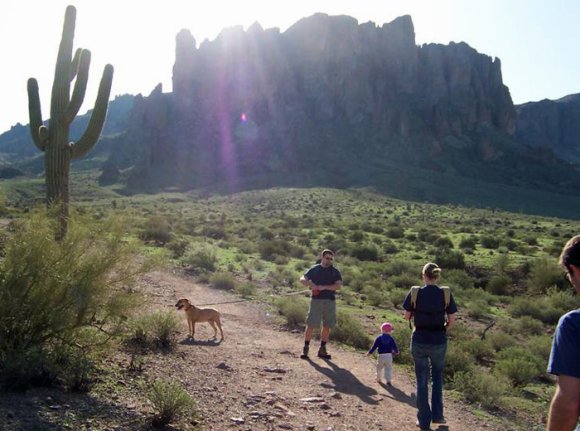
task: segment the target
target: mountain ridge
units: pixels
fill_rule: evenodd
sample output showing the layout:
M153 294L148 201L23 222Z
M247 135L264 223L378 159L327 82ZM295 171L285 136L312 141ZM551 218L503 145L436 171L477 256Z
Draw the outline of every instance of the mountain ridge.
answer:
M104 169L107 183L124 182L128 191L207 187L228 191L284 185L299 186L332 185L340 187L370 186L399 198L438 200L445 202L490 202L488 189L497 190L497 206L510 207L501 190L509 187L520 210L562 214L572 214L580 208L576 203L570 209L569 190L580 186L580 174L563 147L530 140L521 121L535 105L514 105L507 87L502 83L501 60L479 53L465 43L416 45L412 18L405 15L379 27L371 22L360 24L352 17L317 14L300 20L282 33L276 29L263 30L258 23L244 31L240 26L226 29L213 41L204 41L199 47L188 29L176 35L176 57L173 69L173 91L164 94L160 85L148 96L136 95L131 109L125 111L125 127L119 122L115 133L102 138L101 154L109 153ZM517 194L528 195L529 190L546 197L538 203L531 197L518 201ZM439 181L445 193L432 186ZM0 150L5 137L0 135Z

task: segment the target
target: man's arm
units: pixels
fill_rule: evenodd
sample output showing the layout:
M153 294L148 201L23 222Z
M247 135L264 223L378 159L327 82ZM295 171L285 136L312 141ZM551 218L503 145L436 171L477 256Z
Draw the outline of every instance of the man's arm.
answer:
M320 290L328 290L335 291L339 290L342 286L342 280L339 280L334 283L335 284L329 285L321 285L316 287Z
M574 431L580 414L580 378L563 375L559 375L557 380L555 393L551 403L548 418L547 431Z
M405 310L404 317L405 320L410 320L413 316L413 312L408 310Z

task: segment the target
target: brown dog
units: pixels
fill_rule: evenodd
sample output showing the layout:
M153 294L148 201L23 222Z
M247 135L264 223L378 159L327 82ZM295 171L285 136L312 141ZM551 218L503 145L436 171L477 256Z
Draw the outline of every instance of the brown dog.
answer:
M189 337L194 339L195 329L195 323L208 322L214 330L214 339L217 339L217 328L219 328L221 336L221 340L224 340L223 331L221 325L220 314L217 310L210 308L198 308L191 304L188 299L181 299L174 305L179 310L184 309L187 318L189 329Z

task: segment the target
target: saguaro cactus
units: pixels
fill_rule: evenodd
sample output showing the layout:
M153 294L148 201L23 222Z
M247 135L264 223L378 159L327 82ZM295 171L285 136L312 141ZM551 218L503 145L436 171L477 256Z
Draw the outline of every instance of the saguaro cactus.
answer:
M87 49L77 49L73 58L72 54L76 15L75 6L67 6L62 36L59 48L52 90L50 116L48 127L43 125L37 80L33 78L28 79L28 92L30 127L33 142L45 155L46 200L48 206L56 204L61 206L59 213L60 219L58 238L62 238L66 234L68 219L70 162L87 154L98 140L105 120L113 75L113 68L109 63L105 66L101 80L95 105L86 131L76 143L69 142L69 132L71 123L76 116L83 102L87 85L91 54ZM70 93L71 83L75 79L72 97Z

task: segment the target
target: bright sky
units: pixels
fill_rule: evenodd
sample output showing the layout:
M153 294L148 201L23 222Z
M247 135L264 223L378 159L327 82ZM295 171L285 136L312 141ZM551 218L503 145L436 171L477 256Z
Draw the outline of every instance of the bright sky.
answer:
M282 32L301 18L320 12L336 15L343 14L356 18L359 24L372 21L379 26L405 14L411 15L414 23L417 44L432 43L466 42L479 52L501 59L504 82L510 89L514 103L558 98L573 93L580 93L580 0L288 0L284 1L246 0L227 1L219 0L3 0L0 4L0 56L2 68L0 76L0 134L16 123L28 124L26 82L29 77L38 78L43 114L48 116L50 96L56 58L66 6L73 3L77 8L75 47L89 48L92 53L88 90L81 112L92 109L104 63L111 63L115 68L112 96L128 93L148 95L159 82L163 83L164 92L171 92L171 80L175 51L175 35L183 28L190 29L199 45L205 39L213 40L225 26L241 25L245 28L258 21L264 29L278 27Z

